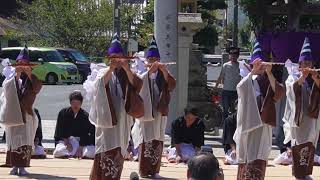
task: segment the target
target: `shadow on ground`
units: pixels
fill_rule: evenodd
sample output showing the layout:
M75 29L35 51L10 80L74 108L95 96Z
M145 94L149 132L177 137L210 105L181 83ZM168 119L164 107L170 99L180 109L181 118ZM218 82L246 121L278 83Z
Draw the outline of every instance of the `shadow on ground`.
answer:
M68 177L55 176L51 175L43 174L35 174L33 173L27 176L25 176L25 178L30 179L47 179L62 180L76 180L76 178Z
M157 178L157 179L170 180L178 180L180 179L170 178L169 178L161 176L161 178ZM150 180L154 178L152 178L143 178L143 180Z

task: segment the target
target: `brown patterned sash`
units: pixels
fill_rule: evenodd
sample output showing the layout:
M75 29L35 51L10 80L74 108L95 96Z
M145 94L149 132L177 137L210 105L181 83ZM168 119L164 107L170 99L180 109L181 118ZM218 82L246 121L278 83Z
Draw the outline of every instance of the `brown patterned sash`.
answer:
M255 160L255 161L245 164L239 164L238 169L238 171L237 180L264 180L265 176L266 168L266 161L262 160Z
M306 143L298 145L292 147L293 161L292 172L295 177L299 179L302 179L306 177L304 176L310 175L312 174L313 168L314 158L315 148L311 142L307 142L309 143Z

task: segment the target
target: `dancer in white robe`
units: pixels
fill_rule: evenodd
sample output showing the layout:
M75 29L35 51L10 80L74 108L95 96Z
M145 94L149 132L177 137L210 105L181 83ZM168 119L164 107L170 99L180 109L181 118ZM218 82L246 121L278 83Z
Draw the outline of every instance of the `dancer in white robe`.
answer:
M111 57L111 62L109 67L100 69L90 75L84 85L91 102L91 107L89 115L89 119L96 128L95 137L96 137L95 144L96 148L94 162L90 177L91 180L120 180L124 161L124 156L127 152L127 148L129 143L131 128L133 124L133 118L139 118L143 116L144 112L142 99L139 95L142 85L141 79L136 75L132 73L126 60L120 57L123 56L120 41L116 33L113 38L111 46L108 51L108 56Z
M38 120L33 107L36 96L40 91L42 87L42 83L36 76L32 74L32 69L30 63L29 52L26 46L20 53L17 58L17 64L14 66L6 66L3 71L6 78L3 83L3 92L1 96L1 102L2 100L0 115L1 125L5 126L7 150L6 165L13 168L10 172L11 175L18 175L22 176L30 174L24 168L30 166L31 153L34 146L34 140L38 124Z
M155 38L153 37L150 47L147 53L147 59L151 66L149 70L142 74L143 85L140 94L144 102L144 108L145 112L143 117L136 119L134 126L132 130L133 141L136 148L140 146L139 153L139 168L140 176L144 177L153 176L158 176L160 169L164 138L168 111L168 107L170 100L170 93L175 87L176 82L172 75L170 74L165 66L159 63L160 57Z
M301 73L297 75L295 72L291 72L286 82L287 90L287 100L285 114L283 120L285 122L284 126L285 138L284 144L291 141L293 161L292 172L296 179L312 179L310 175L312 174L314 160L317 159L314 154L319 136L320 128L319 108L320 96L320 81L318 77L318 73L314 71L310 71L310 68L313 68L313 58L311 53L310 42L308 38L306 38L300 54L299 63L299 68L301 68Z
M251 58L253 66L252 71L247 76L243 78L237 86L238 98L237 128L234 137L236 145L237 160L239 164L238 169L238 175L237 179L240 180L264 179L267 162L272 146L272 127L275 127L276 123L276 113L275 104L285 93L284 87L278 82L276 80L272 72L272 64L264 64L262 61L263 56L260 44L256 41L254 48L254 52Z

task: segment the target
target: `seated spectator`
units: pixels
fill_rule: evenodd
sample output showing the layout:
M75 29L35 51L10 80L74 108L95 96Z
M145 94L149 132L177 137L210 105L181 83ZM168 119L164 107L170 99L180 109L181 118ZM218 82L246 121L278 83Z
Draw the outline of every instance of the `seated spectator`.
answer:
M79 91L75 91L70 94L69 98L71 107L65 108L60 111L58 117L54 136L56 144L53 154L55 158L66 158L70 157L85 158L93 159L95 154L95 127L90 123L87 112L81 108L83 100L83 95Z
M287 166L288 165L292 165L292 160L293 162L292 155L291 142L290 142L286 144L285 143L286 150L281 150L279 155L274 159L274 162L275 164ZM314 164L316 165L320 165L320 156L315 153L314 156Z
M46 157L46 153L44 148L42 144L42 140L43 136L42 131L41 117L39 113L38 109L35 108L35 113L38 119L38 128L37 128L35 137L34 142L34 146L31 158L34 159L45 159Z
M172 126L172 131L171 148L168 149L168 153L167 157L170 163L178 162L176 163L186 162L196 154L200 149L203 144L204 146L204 132L205 128L204 124L198 117L198 109L189 107L185 109L185 115L173 121Z
M236 144L234 140L233 141L233 136L236 130L237 124L237 113L235 112L227 117L224 122L223 129L223 142L225 154L224 164L229 165L233 165L237 164L236 155Z
M188 166L187 175L188 180L221 180L225 179L223 174L222 169L219 168L219 163L215 156L213 154L209 153L201 153L201 154L194 157L188 162Z
M288 145L287 143L288 148L287 146L287 150L283 151L285 150L281 150L279 155L274 159L274 163L280 165L291 165L292 163L292 150L289 143Z

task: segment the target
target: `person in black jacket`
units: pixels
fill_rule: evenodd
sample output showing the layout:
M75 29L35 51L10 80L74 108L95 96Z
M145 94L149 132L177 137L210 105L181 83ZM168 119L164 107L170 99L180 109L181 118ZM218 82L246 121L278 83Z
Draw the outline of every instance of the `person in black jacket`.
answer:
M70 94L69 98L71 107L65 108L60 111L58 117L55 132L54 138L55 138L56 147L53 154L55 158L77 157L78 158L88 158L93 159L95 154L95 127L90 123L87 112L81 108L83 100L83 95L79 91L75 91Z
M168 158L169 162L186 162L196 154L201 148L204 144L204 137L205 125L199 117L197 108L189 106L185 110L185 115L177 119L172 122L171 136L171 148L169 148Z

